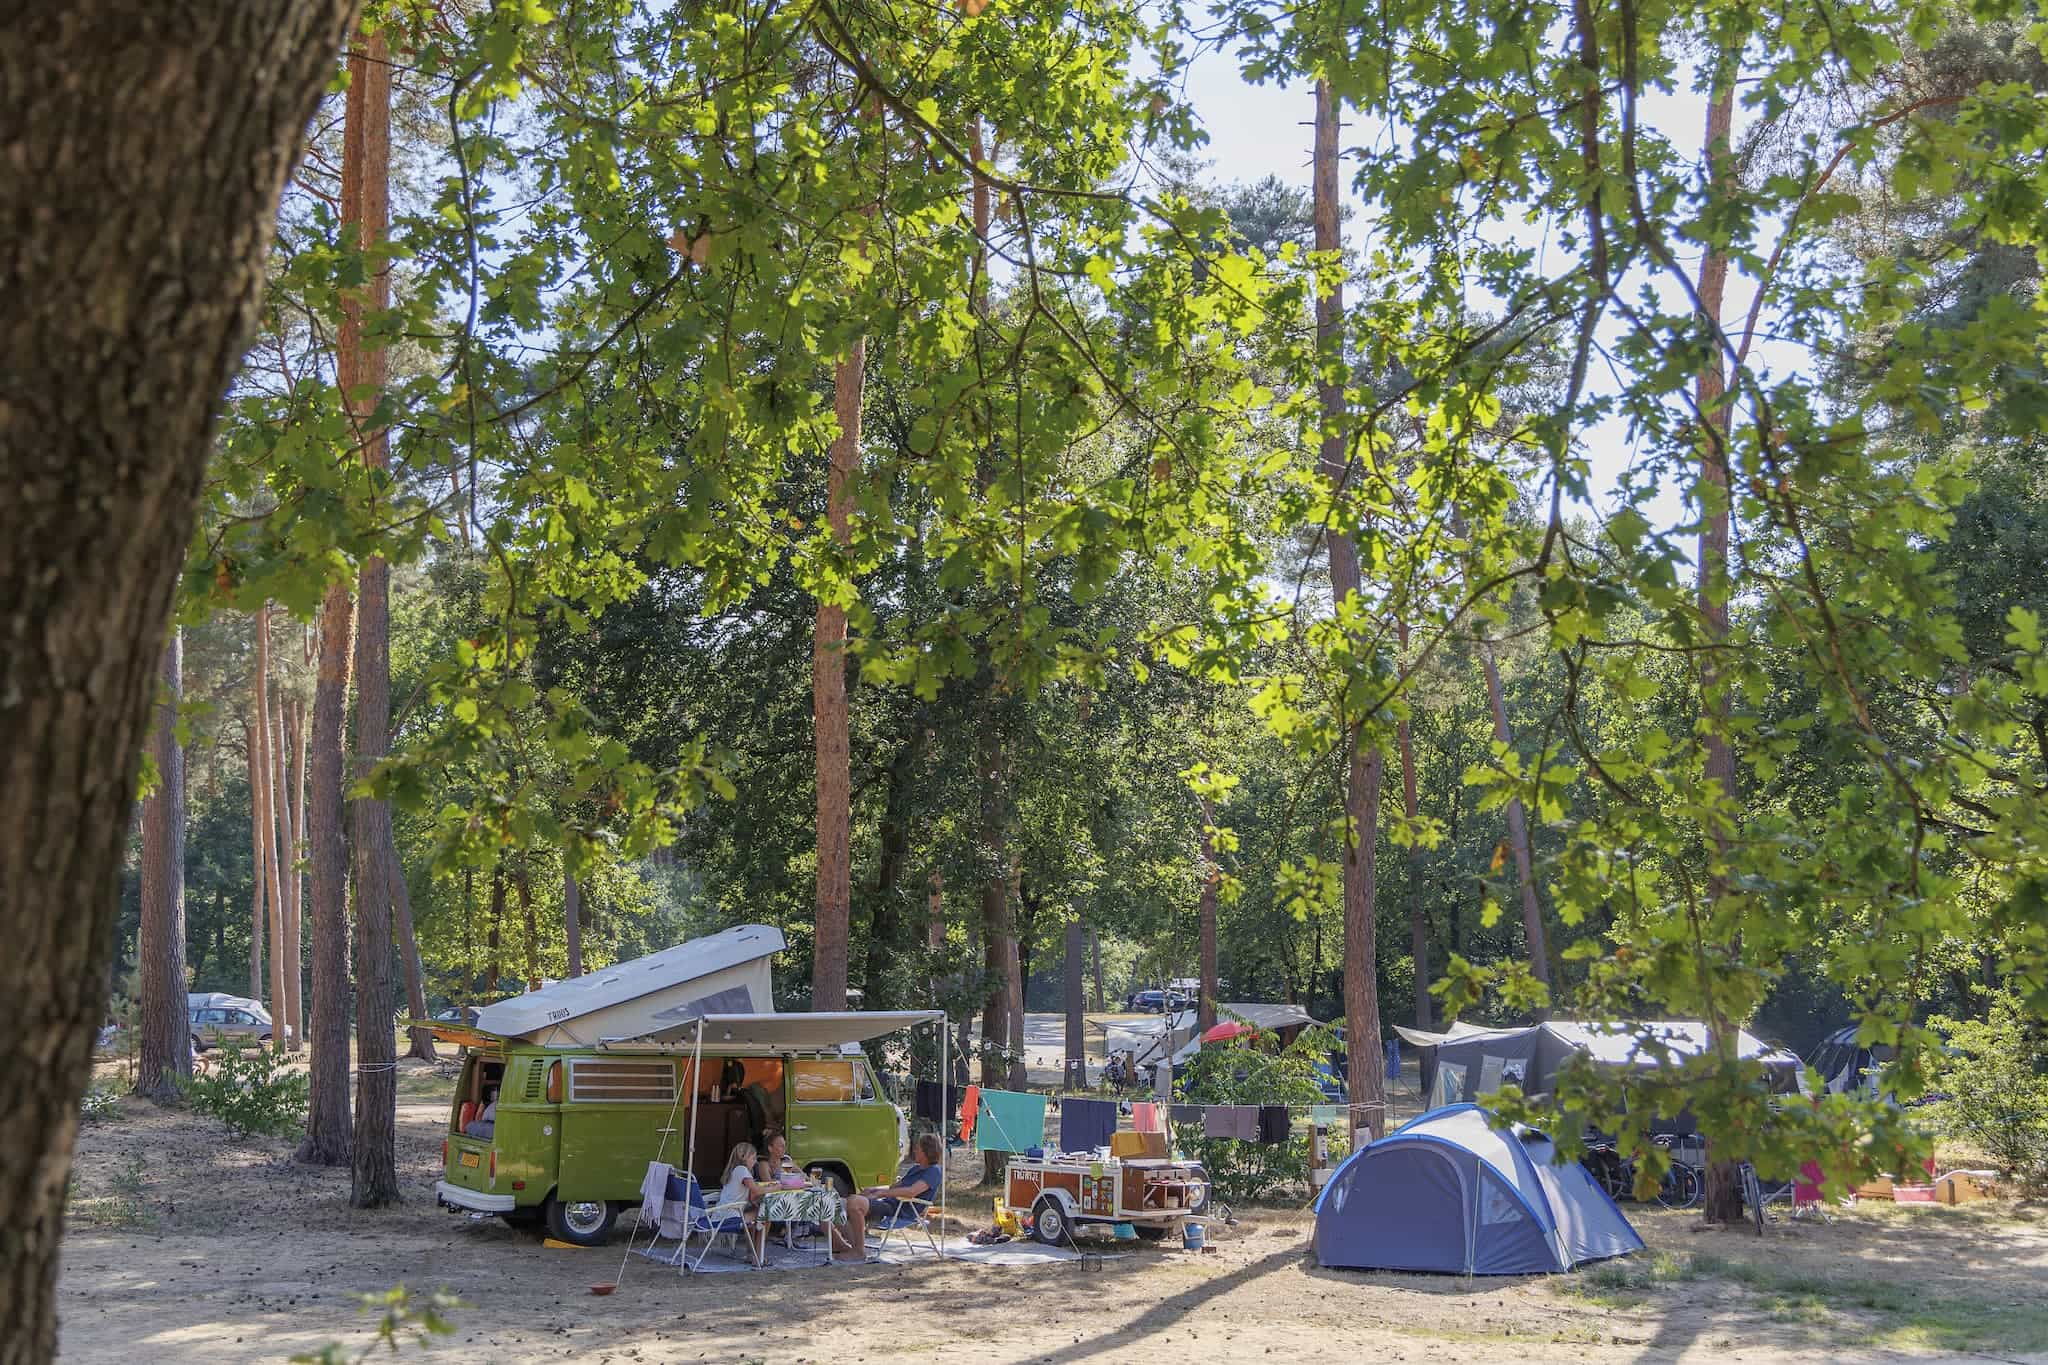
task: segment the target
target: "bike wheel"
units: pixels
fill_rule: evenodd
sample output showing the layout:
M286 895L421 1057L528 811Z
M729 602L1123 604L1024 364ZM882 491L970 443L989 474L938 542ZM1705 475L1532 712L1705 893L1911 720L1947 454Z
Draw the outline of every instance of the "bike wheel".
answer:
M1691 1208L1698 1203L1703 1193L1703 1181L1698 1170L1684 1163L1674 1162L1664 1176L1657 1197L1662 1206L1675 1209Z

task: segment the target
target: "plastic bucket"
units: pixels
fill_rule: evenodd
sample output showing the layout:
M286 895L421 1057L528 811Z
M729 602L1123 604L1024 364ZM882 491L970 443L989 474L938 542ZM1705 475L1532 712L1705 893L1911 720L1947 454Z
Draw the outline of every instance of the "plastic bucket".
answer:
M1205 1225L1198 1222L1190 1221L1183 1224L1183 1248L1190 1251L1202 1251L1206 1243L1206 1234Z

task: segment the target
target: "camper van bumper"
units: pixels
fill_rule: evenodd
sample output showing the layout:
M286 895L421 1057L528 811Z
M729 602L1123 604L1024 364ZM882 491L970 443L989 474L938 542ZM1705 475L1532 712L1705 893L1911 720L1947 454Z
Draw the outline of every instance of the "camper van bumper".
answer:
M450 1209L495 1214L511 1213L515 1207L514 1196L477 1193L443 1180L436 1183L437 1204Z

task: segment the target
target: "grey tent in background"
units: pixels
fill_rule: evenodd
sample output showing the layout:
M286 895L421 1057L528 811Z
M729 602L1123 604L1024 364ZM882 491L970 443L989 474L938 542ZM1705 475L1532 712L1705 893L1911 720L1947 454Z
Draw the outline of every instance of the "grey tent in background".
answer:
M1337 1169L1315 1203L1314 1245L1320 1263L1328 1267L1494 1275L1564 1272L1582 1263L1642 1251L1644 1243L1610 1197L1578 1162L1558 1163L1554 1146L1544 1134L1518 1127L1498 1131L1480 1107L1462 1104L1427 1112L1392 1134L1357 1151Z
M1682 1021L1581 1022L1553 1020L1523 1028L1480 1031L1442 1041L1424 1050L1425 1099L1434 1106L1483 1101L1510 1083L1529 1096L1552 1093L1557 1071L1570 1057L1583 1056L1596 1065L1645 1069L1674 1064L1707 1052L1708 1034L1704 1024ZM1765 1043L1746 1032L1739 1032L1737 1046L1740 1057L1761 1062L1767 1068L1773 1092L1797 1092L1804 1074L1799 1057Z

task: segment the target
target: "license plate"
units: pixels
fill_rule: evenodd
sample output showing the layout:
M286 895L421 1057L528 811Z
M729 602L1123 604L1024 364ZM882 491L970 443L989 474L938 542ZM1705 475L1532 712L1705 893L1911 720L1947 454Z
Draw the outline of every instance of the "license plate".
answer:
M462 1151L460 1155L460 1164L467 1168L476 1168L480 1166L480 1157L478 1153L471 1151Z

